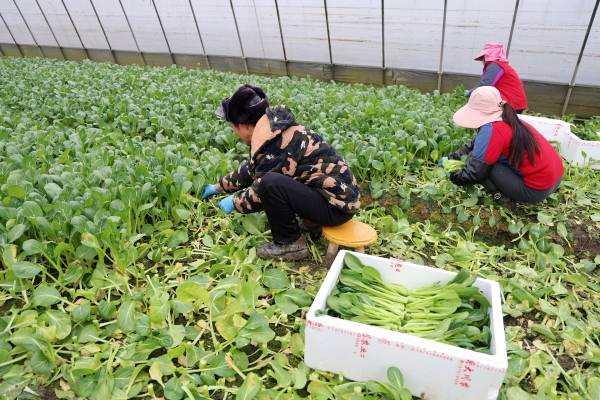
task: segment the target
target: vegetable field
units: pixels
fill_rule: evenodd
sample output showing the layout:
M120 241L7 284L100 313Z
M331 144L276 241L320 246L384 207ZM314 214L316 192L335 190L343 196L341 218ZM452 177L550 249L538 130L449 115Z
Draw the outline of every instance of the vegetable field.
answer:
M224 216L217 207L217 200L199 201L200 188L230 170L246 156L247 149L213 113L220 100L244 82L262 85L273 104L289 104L299 122L322 135L346 157L363 189L363 208L358 217L376 228L380 239L369 251L455 271L464 269L502 284L509 365L501 399L600 399L600 171L568 166L561 189L540 206L498 207L478 186L462 189L450 183L436 161L469 140L473 132L454 127L450 116L464 101L461 88L452 94L423 94L400 86L376 87L330 83L298 78L271 78L172 68L148 68L34 59L0 58L0 399L95 399L160 398L171 399L405 399L407 394L373 382L351 383L334 374L310 370L302 363L304 316L326 272L319 264L326 248L323 239L310 240L312 259L298 264L257 260L254 247L270 238L264 214ZM595 120L577 128L591 135Z

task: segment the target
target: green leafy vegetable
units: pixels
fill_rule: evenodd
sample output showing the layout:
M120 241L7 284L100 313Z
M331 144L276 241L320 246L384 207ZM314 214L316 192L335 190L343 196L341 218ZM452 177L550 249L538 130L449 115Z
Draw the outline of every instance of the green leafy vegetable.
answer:
M347 253L344 259L345 268L341 271L338 285L327 299L327 304L333 315L354 321L398 331L478 351L488 352L491 335L489 325L488 309L490 305L487 299L472 285L475 280L468 272L462 271L451 281L444 285L436 284L410 291L398 284L385 283L375 268L363 264L352 253ZM392 377L395 381L401 378L395 373Z
M388 382L349 382L332 373L310 370L303 362L305 315L326 271L318 265L325 250L323 240L310 241L312 259L296 263L257 260L255 246L270 238L265 213L222 216L213 202L198 199L203 187L237 167L249 150L214 114L215 106L244 82L264 87L273 103L290 105L298 121L320 135L343 155L362 188L362 211L354 217L375 227L380 237L368 251L496 280L502 285L509 366L500 398L593 398L598 391L600 289L596 277L600 260L600 171L568 165L559 190L541 204L500 209L480 186L455 187L434 163L472 139L473 132L454 126L451 115L464 104L461 87L450 93L424 93L398 85L379 87L341 84L301 78L252 76L172 67L158 68L32 58L0 57L0 399L55 397L62 399L189 398L200 399L245 397L264 399L326 398L343 400L406 399L395 370ZM351 284L383 285L371 269L355 268L347 267L361 275L343 278ZM411 292L386 286L375 307L382 313L393 299L408 297ZM432 312L448 311L458 303L456 297L445 293L433 300ZM588 139L596 139L596 119L576 123L572 130L584 129ZM399 303L406 313L422 313L424 308ZM457 285L469 286L465 276ZM344 295L339 302L353 301ZM477 303L474 291L469 301Z
M444 160L443 165L444 170L449 173L455 172L460 170L464 168L465 164L465 162L460 160L454 160L446 159L448 160Z

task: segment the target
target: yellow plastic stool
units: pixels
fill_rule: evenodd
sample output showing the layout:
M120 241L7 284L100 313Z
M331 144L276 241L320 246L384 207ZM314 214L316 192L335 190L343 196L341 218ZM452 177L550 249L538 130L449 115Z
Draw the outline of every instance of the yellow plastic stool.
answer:
M323 226L322 231L323 235L329 242L325 260L327 265L330 266L338 251L339 246L351 248L358 252L364 252L365 247L370 245L377 240L377 232L370 225L355 220L351 220L343 224L335 226Z

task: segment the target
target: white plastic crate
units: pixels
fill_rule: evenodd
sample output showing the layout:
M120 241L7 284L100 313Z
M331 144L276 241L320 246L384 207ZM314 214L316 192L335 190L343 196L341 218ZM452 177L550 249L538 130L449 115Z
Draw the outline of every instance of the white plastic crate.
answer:
M387 383L387 368L394 366L400 369L405 379L405 386L416 396L424 395L427 400L491 400L497 398L507 367L507 358L501 302L501 289L497 282L479 278L474 283L490 302L491 355L473 351L398 332L325 315L317 316L317 311L325 309L327 298L336 285L343 266L343 258L348 251L343 250L338 253L307 315L307 325L305 331L305 363L315 369L340 373L350 380L361 381L373 380ZM385 282L401 283L410 290L437 282L444 283L450 281L457 273L401 261L351 252L364 263L377 269Z
M576 165L582 166L590 162L593 169L600 169L600 141L593 141L583 140L573 133L570 128L571 124L561 120L548 118L525 115L519 117L534 127L550 142L555 142L559 144L559 153L568 161Z

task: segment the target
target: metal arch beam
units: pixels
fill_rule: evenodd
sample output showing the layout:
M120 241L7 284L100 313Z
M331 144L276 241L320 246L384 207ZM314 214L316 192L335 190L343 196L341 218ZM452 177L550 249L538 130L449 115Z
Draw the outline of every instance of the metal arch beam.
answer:
M192 14L196 28L200 42L205 58L206 63L208 68L211 69L211 67L208 55L206 51L199 26L195 13L195 11L191 0L188 0L189 4Z
M128 26L133 39L136 46L136 48L144 64L144 65L148 65L144 56L140 49L137 39L134 33L129 20L122 3L122 0L118 0L121 9L126 20L126 22Z
M289 70L288 61L284 40L281 21L279 8L277 0L274 0L276 11L281 42L282 47L285 66L286 75L289 76Z
M249 74L249 71L246 57L244 51L242 43L238 25L236 16L232 0L229 0L230 7L231 9L235 27L241 52L246 74Z
M386 68L385 45L385 5L384 0L381 0L381 22L382 52L382 84L385 85L386 72Z
M16 1L17 0L13 0L13 3L18 12L35 44L41 52L42 56L46 57L46 56L42 48L37 41L30 27L21 10ZM9 26L8 26L5 21L5 24L17 46L18 47L21 54L22 58L24 54L20 46L16 41L10 30Z
M382 67L385 71L386 66L385 49L385 11L384 13L385 7L384 0L381 0L381 22L382 28L381 32L382 38Z
M67 59L64 52L62 47L59 42L45 14L43 9L41 7L38 0L35 0L36 4L40 11L52 35L57 45L64 60L68 60ZM16 5L16 0L13 0L15 3Z
M515 5L515 7L512 20L511 25L507 47L506 55L508 59L512 42L513 35L519 8L520 0L516 0Z
M448 0L444 0L443 18L442 33L441 45L440 50L440 54L438 70L438 80L437 87L438 91L441 91L442 80L443 70L443 62L445 42L446 21L447 13L447 6Z
M21 48L19 43L16 40L10 28L6 22L1 12L0 13L0 18L6 27L19 53L20 57L24 57L24 54Z
M61 0L61 2L74 29L77 37L85 53L87 59L90 59L90 57L87 49L83 43L83 42L72 17L64 1L65 0Z
M161 30L167 46L167 49L169 53L171 60L172 64L176 65L176 62L167 37L162 22L162 20L159 13L154 0L151 0L154 10L158 19Z
M596 0L596 2L591 16L578 57L572 76L562 109L562 115L565 115L575 83L575 82L580 64L586 47L590 32L593 25L598 8L600 4L600 0Z
M117 60L105 30L101 20L94 5L93 0L89 0L91 6L93 10L99 24L104 37L108 47L111 54L112 59L115 64L118 64Z
M333 65L332 51L331 42L330 30L329 19L328 13L327 0L324 0L324 9L326 26L327 34L327 39L329 54L329 65Z

